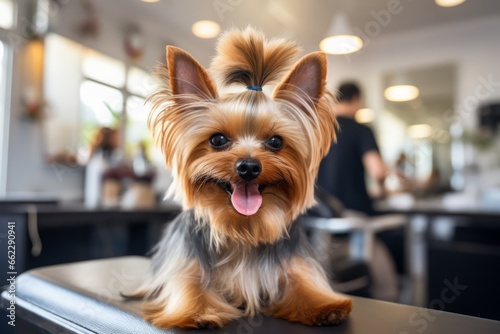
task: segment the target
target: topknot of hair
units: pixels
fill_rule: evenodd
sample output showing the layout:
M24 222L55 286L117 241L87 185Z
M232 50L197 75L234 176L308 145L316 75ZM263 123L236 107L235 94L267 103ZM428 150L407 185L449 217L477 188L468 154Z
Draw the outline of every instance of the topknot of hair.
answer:
M284 39L275 39L267 40L262 32L258 31L251 27L247 27L245 30L233 29L226 32L220 37L217 46L217 54L211 64L210 70L214 79L218 86L222 87L237 84L249 86L257 86L262 87L267 84L276 83L282 79L286 72L290 70L294 63L296 57L301 52L301 48L294 42Z

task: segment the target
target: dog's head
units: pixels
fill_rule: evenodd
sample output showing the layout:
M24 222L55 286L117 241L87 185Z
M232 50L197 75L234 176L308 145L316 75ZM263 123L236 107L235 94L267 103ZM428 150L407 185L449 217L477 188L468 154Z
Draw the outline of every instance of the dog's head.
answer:
M284 40L266 41L262 34L248 27L245 31L233 30L224 34L219 41L218 52L211 66L211 75L188 53L178 48L167 46L167 63L158 73L162 86L149 97L153 107L150 122L153 135L162 150L168 167L172 170L174 182L168 192L183 203L184 209L194 209L197 218L210 224L213 240L219 245L231 240L253 245L260 243L271 243L286 235L288 227L299 214L314 204L314 185L320 160L328 151L335 134L336 121L332 108L332 96L326 89L326 56L320 52L308 54L293 65L294 58L300 50L295 44ZM273 93L269 95L260 89L264 86L277 83Z

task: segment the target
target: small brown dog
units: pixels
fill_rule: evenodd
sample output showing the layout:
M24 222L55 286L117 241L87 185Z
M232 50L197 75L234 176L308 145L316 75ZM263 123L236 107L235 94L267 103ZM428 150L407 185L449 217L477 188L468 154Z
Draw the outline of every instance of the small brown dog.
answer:
M169 192L182 203L184 210L169 226L154 255L150 275L135 295L145 298L144 317L158 327L220 327L233 319L258 312L308 325L338 324L345 320L351 309L351 300L333 291L323 270L315 259L297 217L314 203L314 186L319 164L335 137L336 122L332 96L326 89L326 56L320 52L308 54L293 65L294 59L301 50L292 42L280 39L266 40L262 33L249 29L227 31L219 40L217 54L210 69L211 75L190 55L179 48L167 46L167 64L157 71L162 85L149 98L153 108L150 121L153 136L163 151L167 165L172 170L174 182ZM277 83L272 94L265 93L261 87Z

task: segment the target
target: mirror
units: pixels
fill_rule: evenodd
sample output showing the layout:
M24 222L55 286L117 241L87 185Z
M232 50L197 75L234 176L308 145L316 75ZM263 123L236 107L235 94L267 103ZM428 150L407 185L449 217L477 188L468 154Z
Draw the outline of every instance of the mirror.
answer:
M430 192L448 189L452 172L451 155L450 116L455 98L456 66L449 64L425 68L396 71L384 74L382 78L384 99L384 107L375 126L378 139L385 161L394 167L395 174L387 180L389 190L397 191Z

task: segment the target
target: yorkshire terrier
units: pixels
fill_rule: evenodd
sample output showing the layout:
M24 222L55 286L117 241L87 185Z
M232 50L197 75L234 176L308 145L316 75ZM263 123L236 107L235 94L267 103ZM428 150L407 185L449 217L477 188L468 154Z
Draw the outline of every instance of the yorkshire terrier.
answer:
M167 227L164 237L156 247L149 275L135 295L145 298L143 309L145 319L161 328L178 327L191 328L220 327L234 319L260 313L308 325L329 325L343 322L351 310L351 300L333 291L324 271L316 260L298 219L299 215L315 204L314 189L319 163L335 139L336 119L332 109L334 100L326 88L326 55L320 52L310 53L293 64L300 49L295 43L281 39L266 40L263 34L251 28L227 31L218 41L217 52L209 72L188 53L173 46L167 46L167 62L157 70L160 86L148 97L152 107L149 121L152 134L163 153L174 180L168 192L183 205L183 212ZM264 86L275 85L272 93Z

